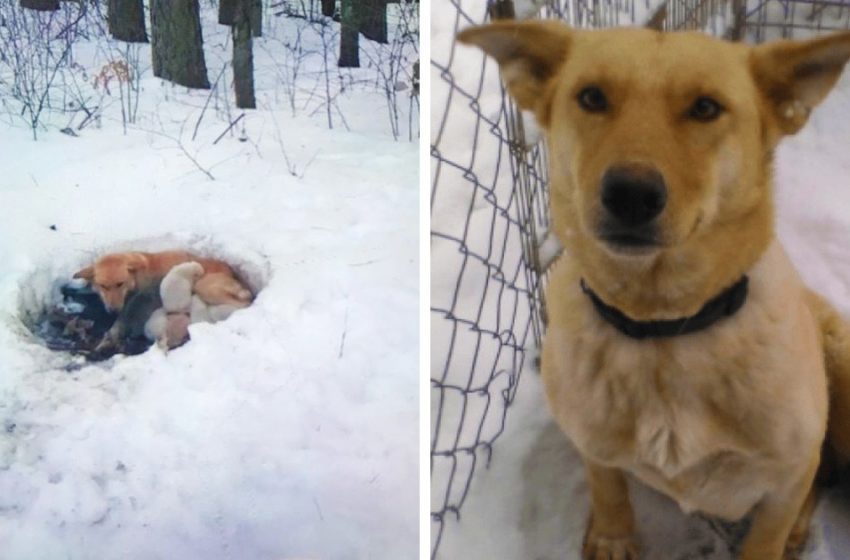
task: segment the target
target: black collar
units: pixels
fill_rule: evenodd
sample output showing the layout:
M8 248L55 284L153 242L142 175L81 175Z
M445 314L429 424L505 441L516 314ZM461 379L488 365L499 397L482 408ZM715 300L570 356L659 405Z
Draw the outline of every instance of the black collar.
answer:
M705 329L724 317L733 315L742 307L746 300L748 291L748 277L745 275L734 284L709 301L693 316L672 320L638 321L633 320L617 309L604 303L586 284L582 278L580 283L582 291L588 296L601 317L624 334L634 339L655 338L662 338L688 334Z

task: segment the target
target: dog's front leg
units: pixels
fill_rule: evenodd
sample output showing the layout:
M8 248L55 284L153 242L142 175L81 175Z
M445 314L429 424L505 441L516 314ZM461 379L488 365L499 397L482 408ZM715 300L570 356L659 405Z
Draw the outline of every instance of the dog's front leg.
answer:
M118 346L119 343L124 334L124 327L122 323L116 322L103 336L99 343L95 346L94 352L102 352L110 350Z
M585 459L585 468L591 495L591 515L583 546L583 559L588 560L638 560L638 547L634 532L634 518L629 498L627 482L624 474L618 469L604 467Z
M795 560L806 539L810 517L814 508L815 492L813 485L820 458L819 448L814 454L809 466L803 474L784 492L779 492L766 496L754 511L752 526L741 551L740 560Z

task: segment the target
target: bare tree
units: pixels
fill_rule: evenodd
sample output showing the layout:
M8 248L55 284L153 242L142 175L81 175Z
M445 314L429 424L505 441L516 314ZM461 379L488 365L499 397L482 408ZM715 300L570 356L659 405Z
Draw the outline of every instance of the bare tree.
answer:
M253 69L253 49L252 40L254 19L251 14L256 11L254 5L254 0L237 0L234 22L232 29L233 37L233 58L234 86L236 97L236 105L240 108L256 108Z
M199 14L199 0L151 0L151 34L153 75L190 88L209 89L210 85L208 78L203 48L203 40Z
M387 0L358 0L360 4L359 10L360 12L360 32L367 38L382 43L388 43L387 32Z
M59 0L20 0L20 7L40 11L54 11L59 10Z
M360 67L359 58L359 18L358 0L341 0L341 25L340 48L340 54L338 62L338 67Z
M121 41L130 42L147 43L148 39L145 26L145 20L143 0L108 0L108 15L107 15L109 31L114 38Z
M54 109L54 104L60 96L63 72L68 68L69 55L74 44L74 33L69 33L65 38L49 32L62 18L62 11L52 11L44 15L12 7L3 13L0 28L0 92L0 105L9 109L8 102L14 100L16 107L13 115L22 119L30 126L35 140L44 117Z

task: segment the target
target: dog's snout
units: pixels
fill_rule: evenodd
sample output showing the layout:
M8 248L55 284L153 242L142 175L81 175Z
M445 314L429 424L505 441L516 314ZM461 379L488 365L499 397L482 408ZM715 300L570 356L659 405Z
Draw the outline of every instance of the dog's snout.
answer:
M612 167L605 174L602 181L601 197L602 203L606 210L623 225L630 227L634 227L646 224L658 216L663 210L666 204L667 196L666 188L663 177L656 169L643 165L630 164Z

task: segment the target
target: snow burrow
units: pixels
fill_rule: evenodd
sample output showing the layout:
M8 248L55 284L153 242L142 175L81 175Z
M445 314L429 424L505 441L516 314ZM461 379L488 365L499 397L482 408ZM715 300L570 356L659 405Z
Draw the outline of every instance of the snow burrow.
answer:
M47 332L44 327L50 311L63 302L62 287L71 283L85 285L81 280L71 280L74 272L93 263L96 259L104 254L127 251L157 252L167 250L185 250L200 257L215 258L228 263L242 282L249 288L256 298L269 281L271 273L267 259L262 255L248 249L206 237L200 237L188 239L175 236L165 236L156 238L123 242L93 249L89 255L64 256L50 255L31 269L29 273L22 275L18 285L18 301L17 318L24 328L16 329L27 342L46 345L44 338ZM64 351L70 356L74 352Z

